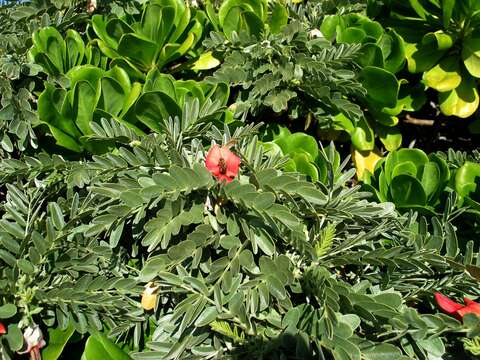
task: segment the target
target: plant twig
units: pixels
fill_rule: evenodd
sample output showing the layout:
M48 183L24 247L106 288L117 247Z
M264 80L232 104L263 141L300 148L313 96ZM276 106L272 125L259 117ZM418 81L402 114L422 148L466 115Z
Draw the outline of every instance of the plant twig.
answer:
M434 122L434 120L428 119L421 119L415 118L407 114L404 119L403 122L416 125L423 126L433 126Z

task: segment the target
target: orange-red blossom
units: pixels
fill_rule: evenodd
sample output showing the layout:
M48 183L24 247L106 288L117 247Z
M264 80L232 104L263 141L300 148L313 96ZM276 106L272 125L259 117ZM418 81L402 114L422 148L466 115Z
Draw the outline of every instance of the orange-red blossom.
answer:
M220 147L215 144L211 148L206 157L205 164L208 170L220 181L231 182L238 174L241 161L239 157L229 150L227 146Z
M461 320L465 314L472 313L476 314L476 315L480 316L480 304L472 300L465 297L464 300L465 306L452 300L446 296L438 292L435 295L435 299L440 309L447 314L455 316L457 319Z

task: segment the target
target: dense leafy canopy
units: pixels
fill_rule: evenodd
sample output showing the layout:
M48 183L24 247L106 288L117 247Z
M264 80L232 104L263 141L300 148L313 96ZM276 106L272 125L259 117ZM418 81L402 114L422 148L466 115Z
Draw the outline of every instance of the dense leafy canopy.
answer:
M478 123L473 116L478 106L480 8L476 1L239 0L212 1L156 0L100 1L34 0L0 5L0 359L16 359L23 354L53 360L73 351L84 359L206 359L221 358L373 360L386 358L403 359L470 358L480 353L480 318L473 313L455 317L445 310L445 296L438 310L433 294L478 299L480 275L480 156L479 152L420 150L405 125L411 120L424 126L431 120L414 116L452 116L454 122L466 121L472 133L478 132Z

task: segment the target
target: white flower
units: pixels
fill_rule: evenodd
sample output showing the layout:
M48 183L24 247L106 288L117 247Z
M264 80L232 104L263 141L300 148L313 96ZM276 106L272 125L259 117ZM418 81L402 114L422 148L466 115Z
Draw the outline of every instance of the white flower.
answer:
M41 360L41 356L40 349L44 347L46 344L45 340L43 339L43 335L41 330L39 326L34 324L25 329L23 334L24 340L23 350L18 352L20 354L24 354L29 353L32 360Z
M88 0L87 3L87 12L91 14L92 13L97 9L97 0Z
M309 36L312 38L317 38L324 37L322 33L319 29L313 29L309 32Z

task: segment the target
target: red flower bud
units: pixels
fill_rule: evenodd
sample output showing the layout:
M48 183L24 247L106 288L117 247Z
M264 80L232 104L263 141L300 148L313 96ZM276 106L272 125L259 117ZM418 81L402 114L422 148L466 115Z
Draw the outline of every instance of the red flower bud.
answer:
M0 322L0 335L6 334L7 332L6 328L4 324Z

